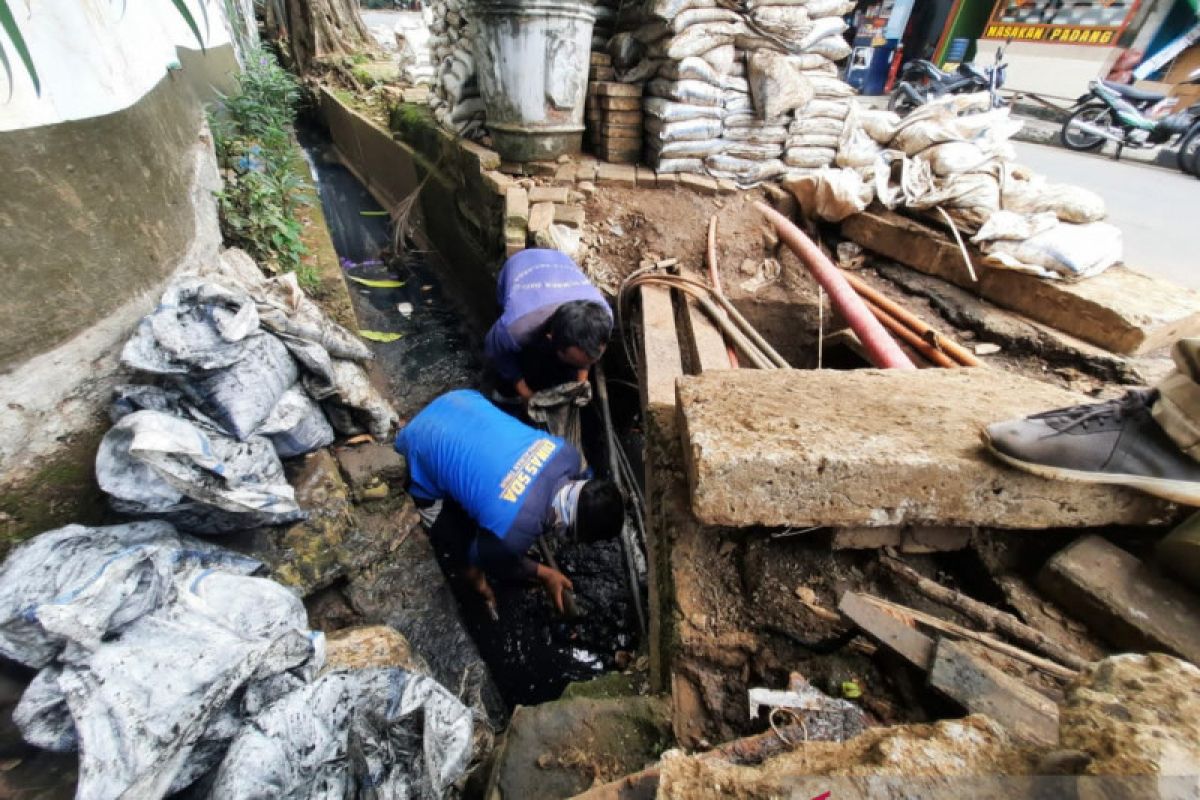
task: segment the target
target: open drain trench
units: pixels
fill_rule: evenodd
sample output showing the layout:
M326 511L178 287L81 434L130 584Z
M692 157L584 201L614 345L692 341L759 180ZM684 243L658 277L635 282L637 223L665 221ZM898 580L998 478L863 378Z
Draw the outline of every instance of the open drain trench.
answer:
M345 269L360 328L401 335L396 341L372 344L377 374L386 382L385 392L405 420L434 398L451 389L481 386L480 333L491 320L476 320L434 267L435 255L409 249L402 258L392 257L391 222L385 211L348 169L338 162L326 134L312 125L301 127L299 137L311 166L334 245ZM556 541L555 552L560 566L573 582L581 617L571 621L558 615L538 587L493 582L499 606L500 621L491 621L476 594L456 584L453 588L460 614L507 706L529 705L557 698L569 683L588 680L628 663L641 643L621 545L615 540L587 545ZM597 406L594 402L583 414L584 447L588 461L603 473L609 462ZM401 287L370 287L353 279L402 281ZM620 417L633 407L615 402L620 431ZM411 642L417 650L424 650L420 641Z

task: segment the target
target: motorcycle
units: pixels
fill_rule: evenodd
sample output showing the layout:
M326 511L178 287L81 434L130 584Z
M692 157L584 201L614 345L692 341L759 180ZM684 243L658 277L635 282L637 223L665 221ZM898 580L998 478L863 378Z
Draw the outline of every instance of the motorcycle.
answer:
M985 91L990 92L993 108L999 108L1007 103L997 92L1005 83L1008 65L1003 59L1004 50L1010 40L996 50L994 65L982 69L973 63L961 63L955 72L944 71L928 60L918 59L910 62L903 67L900 82L893 91L889 99L888 108L902 116L935 98L953 94L964 94Z
M1129 86L1098 80L1089 83L1089 92L1078 98L1060 132L1060 140L1066 148L1078 151L1096 151L1108 140L1117 143L1115 158L1119 159L1125 147L1142 149L1166 145L1176 139L1181 143L1177 155L1177 166L1186 173L1195 174L1198 167L1196 153L1200 146L1200 102L1165 116L1157 117L1153 114L1166 98L1164 94L1139 90ZM1196 70L1186 79L1185 83L1200 83L1200 70Z

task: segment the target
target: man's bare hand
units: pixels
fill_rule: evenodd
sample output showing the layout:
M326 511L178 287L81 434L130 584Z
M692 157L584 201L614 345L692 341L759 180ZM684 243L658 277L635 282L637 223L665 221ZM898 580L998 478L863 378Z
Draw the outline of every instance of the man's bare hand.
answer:
M563 573L543 565L539 565L537 575L539 581L555 606L560 614L565 613L564 598L564 591L573 590L573 584Z
M493 619L498 617L496 600L495 595L483 571L476 567L468 567L465 571L464 576L471 588L479 594Z
M526 403L533 397L534 393L523 377L516 382L514 387L521 400Z

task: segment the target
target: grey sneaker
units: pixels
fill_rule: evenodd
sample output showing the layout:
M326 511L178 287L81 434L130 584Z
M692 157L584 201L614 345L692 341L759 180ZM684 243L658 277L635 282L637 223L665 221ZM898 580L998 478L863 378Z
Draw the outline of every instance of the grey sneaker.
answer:
M1134 487L1158 497L1187 505L1200 506L1200 463L1183 453L1152 418L1150 408L1158 394L1152 390L1136 390L1118 400L1054 410L1023 418L989 425L982 433L983 442L993 454L1010 465L1042 477Z

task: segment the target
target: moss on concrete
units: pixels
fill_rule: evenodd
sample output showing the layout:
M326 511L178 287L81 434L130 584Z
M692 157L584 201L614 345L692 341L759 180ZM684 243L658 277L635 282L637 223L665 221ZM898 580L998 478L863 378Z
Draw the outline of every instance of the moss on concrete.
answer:
M608 699L637 696L645 682L644 676L632 673L616 672L611 672L589 681L577 682L569 684L562 694L562 699Z
M78 434L30 477L17 485L0 489L0 559L14 546L38 533L72 523L85 524L101 524L106 521L109 511L103 495L95 481L94 472L95 452L109 424L101 420L91 429Z

